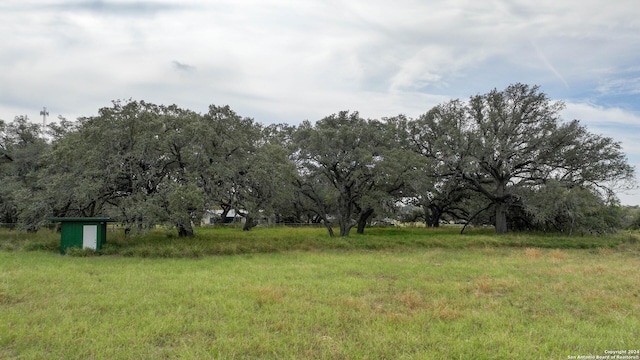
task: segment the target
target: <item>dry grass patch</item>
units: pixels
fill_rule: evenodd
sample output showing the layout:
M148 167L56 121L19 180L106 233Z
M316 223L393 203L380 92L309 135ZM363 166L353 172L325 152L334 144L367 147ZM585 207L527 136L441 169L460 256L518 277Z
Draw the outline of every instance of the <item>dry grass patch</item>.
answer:
M533 260L540 258L542 255L542 251L536 248L526 248L524 252L526 258Z
M427 307L427 303L424 300L421 295L414 291L405 291L398 296L400 302L407 308L411 310L417 310L422 309Z
M480 277L475 279L474 283L477 295L487 295L502 296L511 291L519 286L519 281L515 279L505 278L495 279L484 275Z
M574 274L583 272L582 271L582 267L580 267L572 265L568 265L564 266L555 268L550 268L543 270L544 274L547 275L555 277Z
M364 311L370 307L369 303L367 302L363 299L359 297L349 297L339 302L338 303L339 306L344 306L346 309L351 310L357 311L359 312Z
M557 249L550 251L550 257L555 260L564 260L567 258L567 254L564 252L558 249Z
M611 270L609 269L611 268L601 265L597 265L593 266L588 266L581 270L584 275L600 274L603 274Z
M282 303L286 292L283 288L272 287L266 286L252 289L252 291L256 297L256 305L259 307L272 303Z
M447 299L440 299L433 302L431 309L433 313L433 317L441 320L450 321L456 320L462 317L465 311L456 309L452 303Z
M604 256L608 256L614 253L615 252L611 249L607 248L600 248L596 250L598 255Z
M492 292L492 281L487 276L483 276L475 280L475 285L478 293L488 294Z

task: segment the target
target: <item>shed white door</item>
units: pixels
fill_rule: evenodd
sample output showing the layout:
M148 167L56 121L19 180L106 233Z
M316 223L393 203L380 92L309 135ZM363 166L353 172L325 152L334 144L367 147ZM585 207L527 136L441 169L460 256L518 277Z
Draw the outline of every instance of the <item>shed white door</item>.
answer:
M94 251L97 247L97 225L84 225L83 228L83 248L87 248L94 249Z

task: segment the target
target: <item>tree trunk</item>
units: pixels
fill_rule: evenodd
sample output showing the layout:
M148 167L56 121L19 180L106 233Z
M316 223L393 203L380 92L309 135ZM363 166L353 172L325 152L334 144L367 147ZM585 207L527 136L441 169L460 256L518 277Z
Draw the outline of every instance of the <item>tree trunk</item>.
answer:
M507 224L507 216L506 218L508 206L505 202L500 202L495 204L496 209L495 218L495 230L497 234L503 234L507 233L508 229Z
M369 208L359 216L358 222L357 225L357 233L360 234L364 234L364 231L368 220L373 214L374 210L370 208Z
M352 226L350 225L350 221L348 220L342 219L340 222L340 236L343 237L348 237L349 235L350 230Z
M329 233L330 237L334 237L334 233L330 222L326 221L326 218L323 222Z
M252 217L248 214L247 215L245 218L245 222L243 226L243 231L248 231L252 229L255 225Z
M230 212L231 208L232 207L225 206L221 206L223 211L222 212L221 216L220 223L224 224L228 214Z
M340 233L340 237L345 237L349 236L350 229L354 225L351 225L351 221L354 205L349 199L350 192L346 190L341 190L340 193L344 195L341 195L338 199L338 203L337 205L339 218L338 218Z
M440 209L438 207L434 206L430 206L429 208L430 212L430 216L426 216L426 210L425 213L425 217L427 220L427 227L435 227L435 228L439 227L440 221L440 220L442 213Z
M181 237L194 237L194 232L193 228L190 223L184 224L178 224L177 229L178 227L178 236Z

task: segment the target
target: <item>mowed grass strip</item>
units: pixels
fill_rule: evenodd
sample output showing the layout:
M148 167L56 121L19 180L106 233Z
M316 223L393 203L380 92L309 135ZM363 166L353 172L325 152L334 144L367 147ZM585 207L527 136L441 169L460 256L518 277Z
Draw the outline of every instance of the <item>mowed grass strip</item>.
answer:
M637 316L640 311L640 258L637 251L483 247L459 249L443 248L432 249L356 251L333 250L204 257L197 259L156 259L109 256L86 258L61 256L48 252L0 252L0 359L147 359L170 358L195 359L301 359L380 359L493 359L516 358L537 359L564 358L570 355L603 355L605 350L636 348L640 337Z

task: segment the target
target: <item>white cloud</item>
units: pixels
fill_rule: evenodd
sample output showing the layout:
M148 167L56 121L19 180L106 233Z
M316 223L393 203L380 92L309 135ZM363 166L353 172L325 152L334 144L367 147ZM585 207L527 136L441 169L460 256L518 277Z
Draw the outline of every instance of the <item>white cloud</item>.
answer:
M593 104L583 103L565 102L566 108L563 112L563 117L569 120L577 119L591 127L602 129L610 129L611 133L622 135L636 135L630 130L635 129L640 129L640 114L618 108L608 108Z
M95 114L100 106L108 106L111 100L131 97L152 102L174 103L204 112L209 104L228 104L242 114L263 122L300 122L349 108L374 117L391 116L400 113L417 116L439 102L480 93L515 82L538 84L554 98L590 102L609 108L601 96L638 94L638 70L633 70L640 53L640 8L632 1L577 0L503 1L442 0L438 1L400 0L393 2L378 0L363 1L311 0L302 2L285 0L153 1L112 1L30 0L1 2L0 7L0 33L7 34L0 43L0 118L11 118L18 113L37 113L43 105L69 118Z
M612 138L616 141L621 143L622 149L627 156L629 164L635 167L637 178L640 174L640 142L638 142L638 134L640 134L640 115L618 108L606 108L590 104L578 103L566 103L567 106L563 113L564 118L568 120L573 119L577 119L588 128L590 132ZM623 205L640 205L640 190L634 190L620 191L618 195Z

